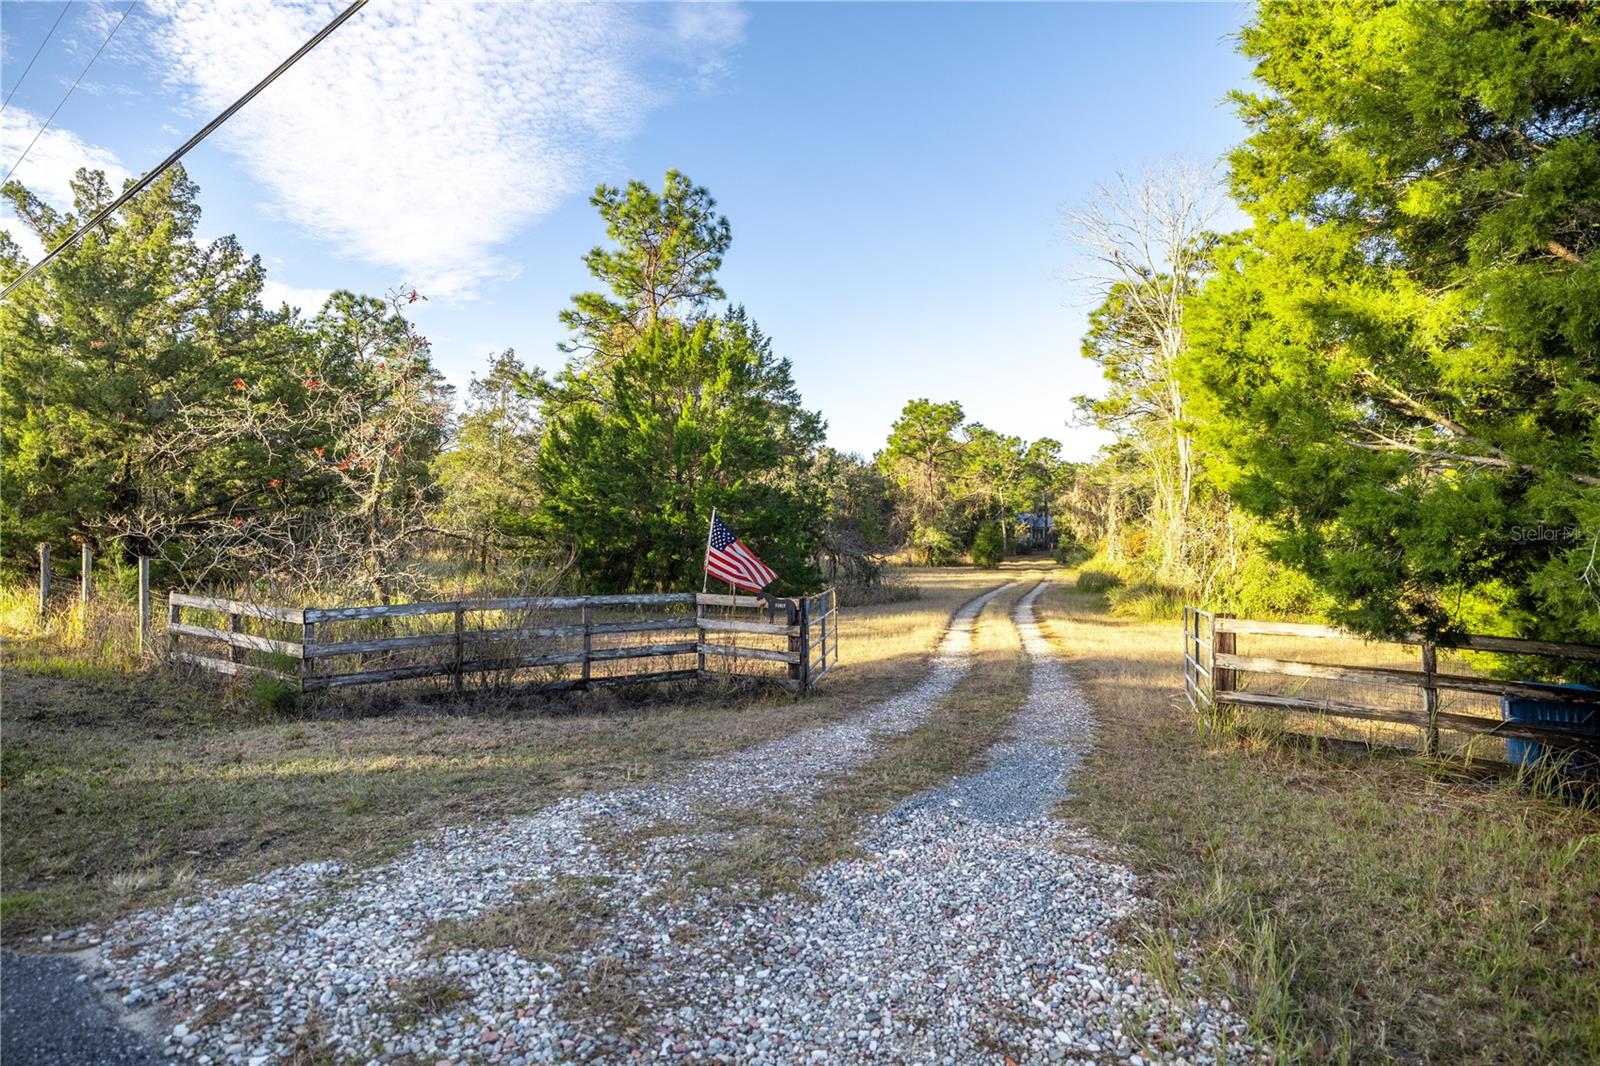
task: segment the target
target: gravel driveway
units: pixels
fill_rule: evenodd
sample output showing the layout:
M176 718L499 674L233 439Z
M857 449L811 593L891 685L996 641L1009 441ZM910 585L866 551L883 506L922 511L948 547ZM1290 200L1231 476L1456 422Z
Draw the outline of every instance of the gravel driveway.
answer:
M1115 928L1141 905L1131 871L1102 858L1098 843L1047 815L1064 794L1064 778L1091 741L1093 714L1034 621L1033 604L1046 587L1042 582L1019 601L1013 616L1031 665L1029 697L1006 739L992 748L987 768L909 801L868 826L862 858L828 867L807 880L808 898L784 896L728 909L702 937L654 937L671 921L640 913L620 950L649 960L648 1001L675 1005L654 1019L660 1043L636 1049L646 1058L696 1057L755 1063L1188 1062L1249 1060L1245 1023L1203 1002L1184 1010L1138 973L1117 964Z
M1139 904L1130 872L1097 856L1096 843L1046 815L1092 727L1088 709L1032 621L1039 585L1019 601L1014 616L1033 666L1029 702L983 772L949 783L863 826L865 855L815 872L802 895L738 901L707 894L668 905L644 906L695 848L695 837L657 836L643 861L624 862L600 845L606 834L691 819L705 803L750 806L808 795L826 778L867 760L886 736L915 728L966 671L974 618L1005 586L990 591L958 611L925 677L913 688L839 724L807 731L698 766L669 784L573 797L530 817L441 831L386 866L353 871L331 861L285 868L248 884L210 889L170 909L136 915L106 931L106 980L124 985L123 1001L158 1018L165 1052L182 1060L263 1066L317 1045L350 1062L750 1061L759 1062L1185 1061L1245 1056L1241 1023L1201 1003L1186 1011L1114 961L1116 925ZM602 937L576 957L538 963L508 950L426 951L430 926L443 919L472 917L558 879L586 878L614 914ZM637 1016L629 1037L592 1019L592 989L619 958L628 967L626 1004ZM418 1012L401 995L421 977L446 976L461 997Z

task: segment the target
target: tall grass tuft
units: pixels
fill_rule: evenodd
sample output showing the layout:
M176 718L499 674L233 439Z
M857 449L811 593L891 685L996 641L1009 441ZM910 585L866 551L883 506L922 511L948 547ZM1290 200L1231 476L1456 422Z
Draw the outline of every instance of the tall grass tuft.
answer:
M1106 594L1112 614L1116 617L1150 621L1172 620L1181 616L1187 598L1181 589L1152 580L1143 580L1111 588Z
M1091 595L1103 595L1121 585L1122 579L1110 570L1098 568L1084 568L1077 576L1075 586L1078 592Z
M40 618L36 590L23 584L0 587L0 638L6 643L8 664L52 672L124 671L138 669L145 658L139 646L136 603L121 596L120 592L99 596L86 604L76 598L54 597L46 614Z

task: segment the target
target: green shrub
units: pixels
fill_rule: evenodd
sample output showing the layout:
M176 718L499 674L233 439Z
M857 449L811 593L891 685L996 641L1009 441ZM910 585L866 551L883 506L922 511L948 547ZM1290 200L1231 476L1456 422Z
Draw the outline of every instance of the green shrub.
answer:
M1093 555L1092 551L1078 541L1070 534L1062 534L1053 549L1052 556L1055 562L1064 566L1074 566L1087 560Z
M299 693L296 687L290 683L268 674L257 674L252 677L247 690L247 696L250 703L261 711L271 714L285 714L293 712L298 707Z
M1107 597L1113 616L1140 620L1156 621L1180 617L1188 598L1181 589L1150 580L1141 580L1131 584L1121 585L1108 590Z
M1000 530L995 524L985 523L979 529L974 539L970 553L973 564L980 567L990 568L998 566L1003 559L1003 543Z
M922 565L933 566L944 566L956 561L958 542L944 531L935 527L923 525L916 523L908 540L908 546Z
M1089 594L1104 594L1122 584L1122 579L1116 574L1106 570L1096 569L1085 569L1079 573L1076 582L1077 591Z
M1296 617L1318 616L1321 612L1322 598L1313 581L1303 573L1273 562L1258 552L1250 552L1240 564L1224 577L1215 600L1218 608L1246 618Z

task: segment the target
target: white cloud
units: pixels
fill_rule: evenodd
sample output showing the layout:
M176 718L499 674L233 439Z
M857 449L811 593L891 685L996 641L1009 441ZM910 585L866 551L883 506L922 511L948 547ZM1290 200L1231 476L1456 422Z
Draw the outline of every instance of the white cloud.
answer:
M296 287L271 279L263 281L261 296L262 305L274 311L286 302L291 308L296 308L306 317L315 316L321 309L333 290L311 287Z
M743 38L746 21L744 11L730 4L681 2L670 5L670 27L678 42L691 57L701 88L707 88L725 74L730 54Z
M103 170L117 190L130 174L113 152L86 142L76 134L63 128L53 126L41 135L12 177L56 207L69 210L72 205L71 180L80 167ZM19 157L43 122L43 117L34 115L18 107L10 107L0 114L0 153L7 168Z
M130 175L115 154L104 148L90 144L69 130L53 126L40 135L12 177L53 207L63 211L73 210L73 198L70 183L79 167L104 170L114 190L120 191L122 184ZM45 119L14 105L0 114L0 166L8 168L20 157ZM43 253L42 247L30 228L18 219L7 205L4 212L3 226L19 244L30 261L36 261Z
M365 8L233 118L216 136L270 192L276 213L348 255L392 269L397 278L439 296L468 295L477 284L515 271L495 250L498 244L596 178L596 163L639 126L647 112L665 98L662 65L702 73L738 41L743 15L728 5L689 18L632 5L375 3ZM155 0L143 28L167 80L208 114L227 105L332 17L336 5L292 6L255 0L201 5Z

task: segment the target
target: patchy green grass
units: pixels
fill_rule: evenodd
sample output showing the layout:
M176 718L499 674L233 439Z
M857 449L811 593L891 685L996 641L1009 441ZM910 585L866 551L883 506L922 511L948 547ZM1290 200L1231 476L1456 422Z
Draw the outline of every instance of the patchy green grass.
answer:
M438 974L426 974L393 986L394 1000L388 1007L398 1029L403 1032L408 1031L430 1018L437 1016L468 997L468 990L458 979Z
M490 694L456 703L392 704L380 715L357 716L337 703L299 716L276 715L248 697L246 687L141 661L120 634L131 619L107 603L78 618L63 615L36 632L20 607L5 617L5 664L0 679L0 859L5 870L0 912L8 942L157 904L184 892L197 876L235 882L287 863L328 858L358 863L381 861L436 827L530 813L568 794L658 780L692 763L842 717L917 680L955 607L1005 577L962 570L909 572L922 594L917 600L842 611L842 667L806 699L731 689L591 693L557 700Z
M1442 764L1279 743L1246 720L1227 737L1196 732L1180 692L1180 626L1108 618L1102 597L1058 587L1044 597L1049 629L1100 715L1097 748L1077 775L1063 814L1112 842L1141 873L1157 905L1131 930L1148 973L1183 993L1231 997L1279 1062L1600 1062L1600 815L1533 796L1515 782L1468 777Z

